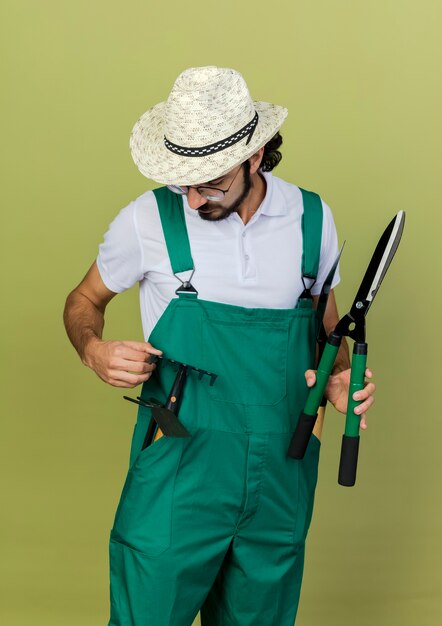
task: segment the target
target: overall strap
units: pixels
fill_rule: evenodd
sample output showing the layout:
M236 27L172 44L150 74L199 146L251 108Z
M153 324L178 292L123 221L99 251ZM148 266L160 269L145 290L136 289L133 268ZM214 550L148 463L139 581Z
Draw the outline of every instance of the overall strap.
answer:
M318 274L321 248L323 213L322 204L319 194L299 188L302 194L303 204L302 227L303 244L302 267L302 273L304 285L305 285L305 278L313 279L315 283ZM308 290L309 292L313 283Z
M184 213L183 201L181 196L174 193L164 186L153 190L157 203L169 257L174 274L190 270L194 268L188 236Z
M172 192L165 186L153 190L156 199L169 257L173 272L176 278L181 282L181 286L174 292L180 297L196 297L198 294L190 282L193 275L194 269L184 212L183 200L181 196ZM190 279L183 281L176 274L193 269Z

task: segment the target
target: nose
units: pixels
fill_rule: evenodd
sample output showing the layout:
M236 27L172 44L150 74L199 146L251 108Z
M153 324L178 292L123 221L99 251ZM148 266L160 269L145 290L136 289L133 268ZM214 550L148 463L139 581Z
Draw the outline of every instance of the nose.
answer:
M195 209L197 209L207 203L207 199L200 195L196 189L191 187L188 192L187 197L188 204L190 208Z

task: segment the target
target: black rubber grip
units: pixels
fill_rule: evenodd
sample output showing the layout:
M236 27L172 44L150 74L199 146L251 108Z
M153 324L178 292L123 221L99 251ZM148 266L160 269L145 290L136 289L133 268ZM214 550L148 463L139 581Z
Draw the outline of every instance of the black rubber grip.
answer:
M351 437L343 435L342 441L340 462L338 479L338 483L343 486L354 486L356 479L356 474L358 458L359 442L360 438L359 436Z
M289 456L295 459L303 459L317 418L317 412L315 416L308 415L302 412L299 417L298 423L290 443L288 451Z

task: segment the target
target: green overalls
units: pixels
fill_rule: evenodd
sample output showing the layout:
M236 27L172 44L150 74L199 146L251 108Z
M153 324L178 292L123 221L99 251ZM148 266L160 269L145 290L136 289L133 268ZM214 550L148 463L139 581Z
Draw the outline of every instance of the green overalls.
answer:
M294 309L249 308L199 299L196 294L184 293L171 300L148 339L164 356L219 375L212 387L208 375L199 380L196 372L189 371L178 418L192 436L185 438L162 436L142 450L151 410L140 405L131 445L130 464L110 535L110 568L111 618L108 626L190 626L201 608L202 626L293 626L296 617L303 571L305 542L312 515L321 441L313 434L303 461L291 459L286 452L307 394L304 371L314 366L316 323L311 297L301 297ZM173 273L192 269L193 265L181 197L163 187L154 189ZM319 264L322 224L322 206L318 195L304 192L302 276L316 277ZM165 361L142 386L141 397L146 400L152 397L165 402L177 372L176 367Z

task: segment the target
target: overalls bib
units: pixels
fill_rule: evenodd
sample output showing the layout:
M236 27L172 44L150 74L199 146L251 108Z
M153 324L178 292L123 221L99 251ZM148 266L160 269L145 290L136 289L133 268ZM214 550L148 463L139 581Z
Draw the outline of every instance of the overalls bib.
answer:
M286 454L308 391L303 373L314 366L317 321L308 289L293 309L250 308L204 300L186 291L171 300L148 339L166 357L218 374L215 384L189 369L178 418L191 434L189 438L161 437L142 450L151 410L140 405L132 440L129 468L110 535L110 576L111 614L109 626L190 626L201 608L201 626L293 626L296 616L303 572L305 542L312 514L321 442L312 434L304 460L294 460ZM193 269L182 198L163 187L154 190L174 274ZM322 206L318 195L304 191L302 275L314 279L318 271L322 228ZM176 367L165 360L142 386L141 397L165 402L177 372Z

